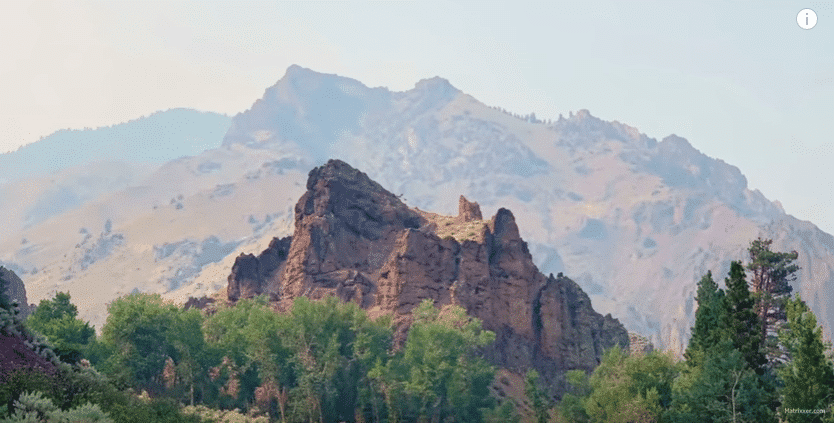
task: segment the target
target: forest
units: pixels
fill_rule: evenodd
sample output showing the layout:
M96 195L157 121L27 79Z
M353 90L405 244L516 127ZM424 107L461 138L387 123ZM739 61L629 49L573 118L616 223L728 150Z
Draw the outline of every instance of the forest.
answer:
M438 307L427 299L413 309L411 327L399 343L391 315L372 318L354 303L343 303L332 296L318 301L299 296L286 312L277 312L264 296L206 310L185 308L163 300L159 294L133 293L111 302L101 335L80 318L68 292L43 301L25 321L0 286L0 322L4 336L21 336L27 345L54 364L54 369L23 368L0 374L0 422L433 422L598 422L602 423L659 422L834 422L834 351L807 304L792 292L797 254L771 251L772 240L760 239L750 242L747 262L732 262L722 289L709 271L698 281L696 321L683 359L666 352L631 353L625 346L608 349L598 367L590 374L577 370L567 372L568 392L557 398L532 369L524 375L524 395L499 401L490 389L499 370L482 356L496 336L454 304Z

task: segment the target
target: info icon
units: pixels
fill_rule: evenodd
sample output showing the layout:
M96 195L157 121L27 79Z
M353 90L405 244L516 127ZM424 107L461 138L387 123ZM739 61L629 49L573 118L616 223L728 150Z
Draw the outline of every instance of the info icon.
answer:
M798 13L797 18L797 22L800 27L807 30L812 28L816 25L817 21L817 15L813 10L809 9L803 9Z

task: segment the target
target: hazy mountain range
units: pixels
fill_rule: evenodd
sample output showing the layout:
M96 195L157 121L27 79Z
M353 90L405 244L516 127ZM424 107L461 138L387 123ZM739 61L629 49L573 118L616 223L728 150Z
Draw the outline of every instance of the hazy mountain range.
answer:
M180 300L224 288L236 255L263 251L274 236L290 235L294 205L303 192L308 170L332 157L344 160L420 209L455 215L460 194L479 203L487 216L501 207L511 209L542 273L565 272L589 294L595 310L618 317L628 330L647 335L656 345L681 351L693 321L695 283L708 269L724 278L732 260L746 259L746 247L755 236L773 237L775 250L799 252L800 273L795 288L819 317L829 336L834 320L834 238L812 224L785 214L778 204L747 188L747 181L736 167L702 154L684 139L671 134L659 142L624 124L599 120L583 110L552 122L512 115L485 105L439 78L424 80L405 93L367 87L357 81L294 66L248 110L229 120L221 115L195 113L190 130L163 123L145 124L169 111L110 128L113 135L103 136L96 130L72 131L73 138L55 136L49 148L37 147L52 137L0 157L0 175L15 175L0 186L0 212L10 224L0 230L0 263L16 271L25 282L30 301L46 298L57 290L70 291L83 317L101 328L109 300L133 290L161 293ZM76 160L49 166L56 153L79 143L86 145ZM115 155L124 148L140 152Z

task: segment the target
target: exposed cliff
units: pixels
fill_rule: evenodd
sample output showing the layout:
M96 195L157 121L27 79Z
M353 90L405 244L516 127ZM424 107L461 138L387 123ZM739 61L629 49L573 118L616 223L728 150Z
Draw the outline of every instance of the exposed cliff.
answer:
M502 208L488 222L482 219L479 206L461 197L458 217L443 216L410 208L363 173L336 159L310 172L306 191L295 207L295 232L292 238L275 239L268 249L259 255L240 255L229 278L228 298L230 302L267 292L284 308L297 296L316 298L334 295L345 301L353 301L375 313L391 312L396 316L398 340L403 341L410 320L409 313L423 299L430 298L440 305L452 303L462 306L473 316L482 319L485 328L496 332L497 341L486 354L496 364L517 372L535 368L558 388L561 375L568 369L591 370L598 364L603 350L616 344L628 346L628 334L621 324L609 315L603 317L592 309L589 298L576 283L565 277L546 277L538 271L511 212Z
M25 288L20 278L12 271L0 266L0 299L0 386L4 383L7 376L14 371L33 369L48 373L54 372L57 359L52 351L40 340L35 338L21 323L29 309L26 302ZM21 307L16 308L11 305L15 299Z
M20 318L25 319L32 310L32 308L28 302L25 286L22 280L12 271L0 265L0 289L5 289L5 294L10 302L16 300L18 302L20 310Z

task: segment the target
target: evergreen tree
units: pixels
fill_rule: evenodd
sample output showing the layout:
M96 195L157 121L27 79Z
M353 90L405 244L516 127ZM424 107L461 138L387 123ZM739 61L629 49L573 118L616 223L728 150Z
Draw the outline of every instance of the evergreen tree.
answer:
M761 376L764 372L764 366L766 359L762 351L762 340L760 331L761 325L754 309L755 301L751 296L746 282L744 269L740 262L732 261L729 276L725 281L727 287L726 300L726 313L723 326L729 338L745 359L751 369Z
M825 344L822 337L822 328L818 326L815 316L801 298L786 301L787 329L780 330L780 338L791 354L791 360L777 371L784 384L782 391L783 401L781 412L788 422L830 422L834 420L831 415L834 411L831 407L834 402L834 367L825 355ZM821 414L810 414L791 412L795 410L826 410Z
M698 283L696 298L698 306L696 313L696 319L685 355L687 362L691 364L700 364L704 352L719 344L725 334L719 329L725 318L727 308L725 304L725 295L723 290L719 289L709 270Z
M795 280L795 272L799 271L799 266L794 263L798 257L798 252L780 253L771 251L772 240L759 238L752 242L749 248L750 262L746 268L752 272L750 283L750 288L756 300L756 311L759 317L761 325L761 338L765 345L768 361L772 362L783 354L779 347L776 336L780 326L786 322L785 303L793 289L789 284Z
M743 422L776 423L774 412L777 396L774 387L768 380L752 371L741 353L728 338L704 353L703 364L696 366L686 366L680 377L674 381L672 406L663 421L679 423L720 422L729 423Z

